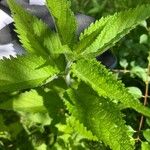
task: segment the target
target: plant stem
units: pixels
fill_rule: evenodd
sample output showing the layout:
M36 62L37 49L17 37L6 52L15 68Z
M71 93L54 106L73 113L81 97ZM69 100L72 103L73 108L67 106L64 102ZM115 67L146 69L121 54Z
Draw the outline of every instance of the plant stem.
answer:
M148 94L149 86L149 82L150 68L150 54L149 52L148 63L148 67L147 71L148 69L147 74L147 78L145 82L145 88L144 101L144 106L146 106L149 95ZM140 135L139 135L143 125L144 120L144 116L142 115L140 120L138 132L138 136L137 139L140 139Z
M113 69L114 72L119 73L130 73L132 71L125 69Z

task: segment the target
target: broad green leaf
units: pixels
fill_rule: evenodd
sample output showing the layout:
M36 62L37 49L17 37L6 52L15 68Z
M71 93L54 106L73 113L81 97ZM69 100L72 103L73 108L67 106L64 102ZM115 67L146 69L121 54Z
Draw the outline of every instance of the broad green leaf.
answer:
M117 42L124 36L128 33L139 24L144 20L150 17L150 5L141 5L134 9L132 9L118 13L115 14L111 16L109 16L105 18L100 19L99 21L94 24L93 24L81 35L80 39L81 45L79 42L79 46L76 47L78 53L82 53L84 55L91 55L95 57L97 55L102 53L111 47Z
M107 145L109 145L111 149L116 150L133 150L133 140L129 135L127 126L125 125L125 121L123 120L123 116L120 111L116 104L108 100L98 96L94 91L85 84L80 84L77 90L73 89L71 89L67 90L65 97L66 104L69 110L73 116L86 126L88 130L92 131L93 135L97 136L97 138L101 141L102 141Z
M58 34L54 32L52 32L50 28L41 20L36 17L32 15L19 5L13 0L8 0L9 7L10 7L15 24L16 30L15 30L18 34L20 41L25 49L30 53L35 53L35 54L48 57L49 54L57 53L61 53L61 49L63 52L63 50Z
M35 56L31 55L33 56L18 56L18 58L15 58L0 60L0 92L10 92L24 89L33 88L46 83L49 79L49 81L53 79L59 71L50 61L45 59L45 60L41 57ZM43 66L48 62L49 63L47 66Z
M23 118L30 120L32 116L33 117L32 121L40 123L39 121L41 120L42 116L48 117L46 116L47 112L52 120L53 120L52 123L55 124L61 121L61 120L63 121L65 117L65 113L63 101L60 98L57 93L50 89L45 88L47 89L30 90L15 96L10 99L11 100L4 101L1 103L0 104L0 109L5 110L13 110L19 112L20 112L21 116L27 116ZM46 120L43 119L43 122L46 121L46 124L49 120L49 118L45 118ZM31 113L36 113L36 115L34 114Z
M150 129L147 129L143 131L144 138L149 142L150 142Z
M70 9L71 3L70 5L70 1L66 0L47 0L47 5L50 11L54 18L56 26L56 28L58 32L62 42L64 44L72 45L76 38L76 25L77 27L75 17L73 13Z
M109 98L111 101L118 102L116 103L121 102L124 106L132 108L139 112L144 114L145 115L150 117L150 109L146 108L131 95L121 82L122 81L117 81L116 77L101 64L95 60L90 60L86 59L82 58L84 59L79 60L75 63L72 66L72 71L73 75L77 77L92 87L99 95L100 96L104 96L102 97Z
M30 90L32 91L27 92L29 91L20 94L16 96L15 96L9 100L7 100L7 101L0 104L0 109L6 110L10 110L26 112L34 113L39 112L46 112L46 108L44 106L44 101L42 96L38 94L39 93L35 90Z
M150 150L150 144L147 142L142 142L141 149L142 150Z

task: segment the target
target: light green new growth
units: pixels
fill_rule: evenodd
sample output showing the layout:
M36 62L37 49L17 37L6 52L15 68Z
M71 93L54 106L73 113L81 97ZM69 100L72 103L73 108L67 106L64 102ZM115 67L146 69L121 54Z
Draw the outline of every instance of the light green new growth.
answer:
M62 42L62 44L64 44L73 45L76 40L76 29L77 27L75 17L73 13L70 9L70 5L71 5L69 1L67 0L47 0L47 5L52 15L53 15L56 26L56 28L58 32L59 36L60 34L60 38Z
M41 57L35 56L30 55L32 56L19 56L16 58L11 58L11 60L9 59L0 60L0 92L8 92L20 90L25 89L32 88L45 84L48 79L50 80L54 78L59 71L53 64L49 62L50 64L44 67L42 66L49 60L45 60Z
M77 77L92 87L99 95L100 96L104 96L102 97L108 98L112 101L122 102L126 107L129 107L134 109L139 112L144 114L145 115L150 117L150 110L147 108L143 106L131 95L121 82L122 81L117 81L116 77L111 73L113 72L108 71L105 67L95 60L81 59L82 60L78 60L76 64L75 62L72 67L72 71L73 75Z
M92 133L96 136L97 136L100 141L102 140L105 144L110 146L113 150L133 150L133 146L134 142L132 138L129 136L127 127L125 125L125 121L121 118L123 117L118 107L112 102L108 101L108 100L101 97L98 97L96 93L90 88L85 84L80 84L77 90L69 89L66 94L65 97L67 106L72 115L86 126L88 130L92 131Z
M84 55L91 55L94 57L102 53L111 47L117 42L124 36L128 33L134 28L142 21L146 19L150 16L150 5L143 5L141 6L136 7L138 8L128 10L123 12L117 13L114 15L103 18L98 21L94 24L93 24L87 29L85 31L82 35L81 33L80 41L86 45L88 46L78 46L77 44L77 52L79 52L83 54Z
M18 35L20 40L23 45L24 48L30 53L35 53L35 54L47 57L52 54L55 53L60 53L60 50L64 51L63 50L58 34L54 32L52 32L48 25L43 22L36 17L32 15L28 12L23 9L22 7L12 0L8 0L8 3L10 8L12 12L13 18L15 22L16 32L20 35Z

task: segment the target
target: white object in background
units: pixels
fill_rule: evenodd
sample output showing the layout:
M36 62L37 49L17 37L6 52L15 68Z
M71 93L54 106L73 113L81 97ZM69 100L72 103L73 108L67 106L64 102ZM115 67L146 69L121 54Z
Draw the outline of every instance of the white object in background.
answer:
M15 56L24 54L24 50L23 49L19 44L14 41L13 42L8 44L2 45L0 45L0 59L3 59L3 57L10 58L10 56L17 57Z
M13 20L9 15L4 12L5 11L0 10L0 30L6 26L7 25L13 22Z
M47 0L29 0L29 4L32 5L45 5L46 1Z

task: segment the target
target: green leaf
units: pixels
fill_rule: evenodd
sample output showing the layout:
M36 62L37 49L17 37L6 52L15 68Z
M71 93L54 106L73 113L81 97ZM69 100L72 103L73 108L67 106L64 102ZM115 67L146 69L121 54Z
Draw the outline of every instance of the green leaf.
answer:
M141 148L143 148L140 150L150 150L150 144L147 142L142 142Z
M47 126L51 124L51 118L50 118L48 113L43 111L42 113L42 111L36 112L31 113L33 112L31 112L19 111L19 115L20 115L22 120L21 121L22 124L28 128L30 128L38 124L42 131L43 129L44 128L42 127Z
M145 83L147 80L147 78L149 78L147 75L146 69L139 66L134 66L136 65L132 64L132 69L130 70L131 72L131 76L135 77L136 76L143 80Z
M33 88L46 83L47 82L53 79L59 71L50 61L45 59L45 60L41 57L36 56L32 55L33 56L18 56L18 58L14 58L2 60L0 60L0 92L10 92L24 89ZM47 66L43 66L48 62L49 63Z
M56 79L52 81L47 84L47 88L52 90L55 91L59 96L60 94L60 98L62 96L66 89L67 91L68 87L64 78L62 77L58 78L56 78Z
M56 56L55 55L57 56L59 54L69 54L71 55L72 53L68 46L66 45L63 46L61 43L57 33L53 33L55 32L49 34L49 36L45 37L44 38L44 45L49 51L52 56Z
M150 118L146 118L146 122L149 127L150 127Z
M143 131L144 138L149 142L150 142L150 129L147 129Z
M42 98L41 94L40 96L36 90L30 90L32 91L27 92L29 91L20 94L16 96L15 96L9 100L6 101L2 103L0 103L0 109L7 110L11 110L25 112L35 113L38 112L46 112L46 108L44 106L43 96Z
M126 68L128 67L128 63L126 59L123 59L119 62L121 67Z
M84 33L81 33L79 38L80 40L74 48L77 53L81 53L85 51L87 47L88 47L94 42L97 37L102 31L106 25L109 20L112 16L109 16L104 18L103 16L99 21L98 19L95 23L91 23L91 24L88 28L84 30Z
M113 150L133 150L133 140L130 136L129 138L129 132L124 120L122 118L123 116L120 111L118 106L112 102L111 102L107 99L100 97L90 88L85 84L80 84L77 90L71 89L67 90L67 92L65 96L66 104L69 110L76 119L77 119L86 126L88 130L92 131L93 135L97 136L99 140L104 142L105 144L110 146Z
M36 90L31 90L14 96L9 100L0 103L0 109L5 110L13 110L19 112L20 116L21 115L25 122L23 122L24 126L25 124L28 126L32 124L33 122L34 124L36 123L44 125L49 125L50 123L55 124L61 121L64 121L65 115L65 110L63 102L58 95L58 94L53 91L54 90L48 89L39 88Z
M16 30L15 30L18 34L20 41L23 45L24 48L30 53L35 53L35 54L43 56L48 57L49 54L58 53L60 53L60 50L63 50L59 37L57 33L51 31L49 27L43 22L36 17L31 14L23 9L22 7L12 0L8 0L9 7L10 7L15 24Z
M19 112L22 117L23 117L26 125L31 125L32 122L44 125L46 125L50 124L52 118L53 122L51 123L58 123L59 121L64 119L65 115L63 102L56 93L52 90L44 89L44 90L39 88L38 90L31 90L14 96L8 100L1 103L0 104L0 109L5 110L13 110ZM50 115L50 119L49 117Z
M65 118L65 109L64 104L62 100L59 95L59 92L56 92L54 89L50 88L51 89L47 88L44 90L38 90L38 94L42 96L43 100L44 106L47 110L47 111L49 115L51 119L52 117L52 124L54 125L60 122L64 122ZM56 84L54 88L57 88L57 86Z
M150 15L150 5L141 5L134 9L132 9L118 13L115 14L111 16L108 16L105 18L100 19L99 21L94 24L93 24L86 30L85 30L84 34L81 35L80 39L81 45L79 42L79 46L76 47L78 53L82 53L84 55L91 55L94 57L102 53L111 47L117 42L124 36L128 33L134 28L144 20L148 18Z
M43 144L40 144L40 146L35 147L35 150L47 150L47 146L48 147L45 143L41 143Z
M50 11L53 16L55 21L56 27L57 30L61 39L62 43L62 44L66 45L64 44L72 45L73 41L74 42L76 38L75 34L76 36L76 29L77 27L75 17L73 13L70 9L71 3L70 5L70 1L66 0L47 0L47 5Z
M148 35L146 34L142 34L140 37L140 41L139 42L140 44L144 44L148 43Z
M145 20L143 21L139 24L139 25L145 28L146 29L148 29L147 21Z
M134 97L138 99L142 97L143 96L141 90L139 88L135 87L129 87L127 88L130 94L131 93Z
M97 141L98 140L96 136L93 136L92 132L88 130L87 129L83 124L79 122L80 121L75 118L76 117L71 116L69 117L68 117L66 121L66 125L60 124L57 125L57 126L59 130L59 131L70 134L74 133L74 132L79 134L80 135L84 137L82 138L85 138L89 140Z
M102 65L94 59L93 60L81 59L72 65L72 71L73 75L77 77L92 87L99 95L100 96L104 96L102 97L108 98L112 101L116 103L121 102L124 106L132 108L139 112L144 114L145 115L150 117L150 109L149 109L145 107L134 98L128 91L121 82L122 81L117 81L116 77Z

